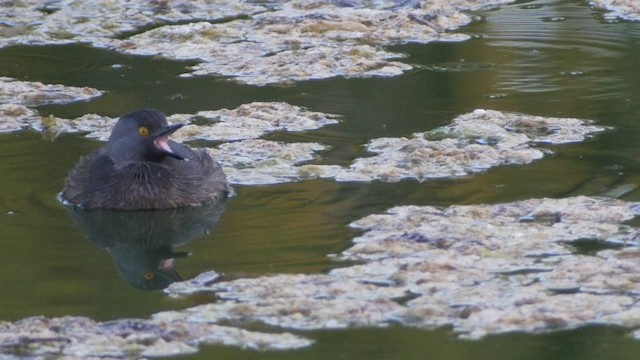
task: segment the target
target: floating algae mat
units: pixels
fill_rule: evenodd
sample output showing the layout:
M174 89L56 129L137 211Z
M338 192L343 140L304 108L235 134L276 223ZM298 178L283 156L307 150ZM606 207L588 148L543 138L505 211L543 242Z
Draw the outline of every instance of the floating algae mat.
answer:
M206 343L260 350L302 349L315 343L314 330L401 326L414 329L450 328L456 336L470 340L508 332L539 333L596 325L622 326L628 333L640 327L638 230L631 221L640 211L639 203L572 195L589 192L580 190L548 198L460 206L395 206L395 192L381 194L392 200L363 209L350 227L361 232L350 245L331 250L336 268L325 273L296 273L227 278L211 270L165 289L166 295L186 308L103 322L80 316L32 317L12 322L0 322L0 351L8 357L131 358L193 354ZM305 80L411 76L434 67L415 64L397 44L462 41L474 36L450 32L479 18L465 11L509 3L505 1L427 1L254 2L216 1L213 12L211 2L123 1L102 2L61 0L44 3L26 0L1 5L0 48L15 45L87 44L129 55L143 55L190 61L190 67L176 73L183 80L214 75L244 85L305 84ZM317 177L349 189L413 187L461 182L495 167L531 164L559 151L555 145L581 142L609 129L564 109L544 108L539 111L556 116L540 116L525 103L507 107L511 94L449 108L451 123L416 127L389 135L382 130L356 144L355 155L337 164L323 155L333 149L322 137L313 137L314 131L329 131L354 119L330 106L322 113L322 101L293 105L298 98L243 99L225 110L202 105L168 115L169 122L186 124L173 138L206 147L223 164L231 182L239 187L294 182L314 187ZM104 142L117 118L92 113L92 108L69 118L47 114L58 106L108 97L110 89L47 84L25 78L0 77L0 133L32 129L55 141L60 134L80 134ZM605 19L639 19L636 2L592 0L589 5L610 10ZM563 80L577 82L598 72L571 68ZM451 62L472 75L473 61L460 52ZM623 165L606 163L608 172L631 172ZM531 57L546 55L544 48L526 46ZM531 10L541 4L518 4ZM487 73L496 67L487 60ZM544 21L564 22L561 17Z
M312 341L297 334L252 332L221 324L263 323L278 328L307 330L355 327L382 327L394 324L430 329L449 326L462 337L473 338L514 331L541 332L574 328L596 323L631 327L640 326L640 311L634 306L640 296L638 228L622 224L640 213L640 204L610 199L579 196L562 199L536 199L491 205L452 206L447 208L424 206L402 206L390 209L384 214L371 215L350 224L366 232L355 239L352 247L335 256L337 260L358 260L359 264L336 269L326 274L286 274L220 281L216 272L204 273L191 280L170 285L164 292L175 298L200 293L215 293L217 301L181 310L156 313L149 319L127 319L99 323L83 317L31 318L11 323L0 323L0 346L7 351L29 356L88 356L118 358L136 356L162 356L193 353L201 343L222 344L258 349L293 349L310 345ZM567 243L584 239L630 245L618 250L603 250L591 256L575 254Z
M167 323L160 321L153 321L134 319L126 319L100 323L81 317L68 317L49 319L35 317L26 319L13 323L0 322L0 346L3 352L25 357L38 356L42 357L59 356L67 356L73 358L103 358L116 359L120 358L157 357L195 353L198 349L200 343L216 343L260 350L293 349L309 345L311 341L289 334L274 334L254 332L232 327L175 321Z
M494 0L466 2L434 1L421 6L409 1L405 4L388 1L365 2L295 1L275 3L222 1L186 2L111 1L107 7L93 3L68 0L43 5L37 1L24 1L8 8L0 32L0 45L27 44L37 45L48 44L87 43L128 54L145 55L159 55L169 59L199 61L187 75L221 75L246 84L265 85L342 76L346 77L397 76L411 69L411 65L392 60L404 55L385 50L383 46L409 42L457 41L468 40L468 36L446 32L471 23L473 18L462 11L512 2L507 0ZM151 29L139 33L140 27ZM188 21L188 24L171 24Z
M173 297L205 291L216 292L219 301L185 310L159 313L153 319L187 319L204 323L226 321L256 321L279 327L302 329L345 328L351 326L385 326L396 323L430 329L451 325L454 331L465 338L479 338L485 335L516 331L539 332L573 328L593 323L629 326L640 326L640 311L634 306L640 295L638 229L622 224L638 215L640 204L602 198L574 197L562 199L537 199L491 205L452 206L447 208L423 206L403 206L390 209L384 214L371 215L350 224L366 233L354 239L354 246L335 256L339 260L358 260L361 264L333 270L325 275L279 275L209 284L196 278L190 282L172 284L166 291ZM576 255L566 243L583 239L629 245L621 250L603 250L592 256Z
M413 206L393 208L385 215L371 215L351 225L367 232L354 240L355 245L334 258L360 262L325 274L293 274L220 281L215 273L205 273L189 281L172 284L166 291L171 296L184 296L200 292L216 293L217 301L183 310L158 313L147 319L118 320L100 323L83 317L33 318L2 324L1 344L7 351L36 356L58 355L111 357L156 356L191 353L204 343L225 344L258 349L293 349L310 345L312 341L299 335L247 331L223 324L255 322L277 327L308 330L345 328L355 326L379 327L397 323L423 328L451 326L462 336L474 338L507 331L543 331L581 326L594 322L634 326L640 321L633 308L635 290L635 250L603 250L594 256L574 255L567 243L582 240L635 244L637 230L621 223L636 216L637 203L580 197L556 200L544 199L505 204L451 207L447 209ZM585 120L541 117L479 109L455 118L451 124L406 138L373 139L366 147L374 157L358 159L349 167L309 164L317 152L328 148L320 143L287 143L260 139L272 131L309 131L338 123L341 118L286 103L248 103L235 109L171 115L168 120L187 124L180 141L206 140L219 142L209 150L222 162L233 184L265 184L303 180L319 176L344 181L396 181L403 178L458 177L504 164L524 164L543 157L549 150L536 149L535 144L577 142L605 129ZM116 119L92 114L73 119L39 116L37 112L21 104L4 104L2 115L14 130L29 127L54 137L61 133L83 133L90 137L105 141ZM575 262L580 262L583 275L576 271ZM606 267L608 276L595 276ZM592 279L585 286L580 277Z
M141 1L110 0L106 6L101 2L65 0L46 2L26 0L2 6L3 21L0 25L0 47L15 45L42 45L88 43L95 47L112 49L126 54L155 55L177 60L196 60L200 62L183 76L204 75L217 75L230 78L241 83L255 85L278 84L340 76L346 77L397 76L415 67L399 61L405 55L385 50L385 46L412 42L425 44L436 41L467 41L470 36L449 32L474 22L474 18L465 12L514 2L509 0L459 1L430 1L423 4L417 1L299 1L273 2L201 1L193 2ZM640 9L635 1L592 0L589 4L612 11L608 17L637 20Z
M600 0L590 0L590 5L605 9L611 11L605 15L609 19L615 19L619 18L627 20L636 21L640 21L640 3L633 1Z
M0 77L0 104L20 104L30 106L34 106L46 104L61 104L79 101L86 101L101 95L104 92L88 87L82 87L82 88L57 84L52 85L35 82L19 81L15 79L4 77Z
M386 138L374 139L367 144L367 150L377 154L376 156L358 159L347 169L339 171L335 178L339 181L368 181L373 180L396 181L406 178L422 180L429 178L458 177L482 171L492 167L507 164L526 164L543 157L548 151L533 147L541 143L558 144L583 141L590 134L606 130L602 127L591 125L589 121L574 119L548 118L479 109L471 113L458 116L452 124L423 133L414 134L411 138Z
M26 106L32 107L47 104L62 104L80 101L86 101L102 95L103 91L87 87L81 87L66 86L59 84L45 84L38 82L19 81L15 79L6 77L0 77L0 133L7 132L18 131L26 127L33 126L37 126L42 120L35 111Z
M543 117L479 109L456 118L451 125L416 134L409 138L381 138L370 141L366 148L377 156L356 159L348 168L335 165L319 165L309 164L318 152L329 150L328 146L318 143L287 143L258 139L273 131L307 131L338 123L338 115L315 112L285 103L249 103L232 110L202 111L195 114L177 114L167 117L170 122L189 124L172 137L179 141L205 140L226 142L209 150L223 166L231 183L247 185L270 184L317 178L334 178L338 181L368 181L377 180L391 182L407 178L413 178L422 181L429 178L460 177L505 164L526 164L542 158L551 151L534 147L540 143L557 144L578 142L607 128L594 125L588 120ZM7 124L14 124L7 130L16 130L26 126L50 134L85 132L90 137L105 141L117 119L90 114L74 119L61 119L53 117L39 118L34 111L20 105L0 105L0 117L4 111Z

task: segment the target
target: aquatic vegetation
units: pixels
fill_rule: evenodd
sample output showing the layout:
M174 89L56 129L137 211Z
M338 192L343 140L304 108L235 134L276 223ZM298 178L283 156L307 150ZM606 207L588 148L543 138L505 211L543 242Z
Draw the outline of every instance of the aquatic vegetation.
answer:
M589 120L543 117L481 109L456 117L450 125L415 134L408 138L381 138L372 140L365 146L374 156L356 159L349 167L311 164L318 152L328 150L328 146L317 143L287 143L263 140L259 138L273 131L307 131L338 123L338 115L314 112L304 108L280 102L255 102L230 110L203 111L193 114L175 114L168 117L169 122L189 124L172 136L176 141L223 141L224 143L209 148L212 156L222 164L231 183L248 185L271 184L317 178L333 178L337 181L378 181L392 182L407 178L423 181L427 179L465 176L505 164L526 164L544 157L551 150L536 148L539 143L558 144L581 141L595 133L605 131L605 127L593 125ZM106 141L117 119L89 113L74 119L64 119L53 116L41 118L32 110L20 105L0 105L0 119L6 131L15 131L27 126L53 136L62 133L84 133L88 137Z
M125 319L100 323L83 317L29 318L12 323L0 322L0 348L26 355L104 356L122 358L136 354L140 356L162 356L195 352L201 343L215 343L259 349L293 349L310 345L310 340L287 333L261 333L220 325L229 322L258 322L279 328L310 329L337 329L356 326L382 327L397 323L427 329L449 326L461 337L476 339L488 335L515 331L540 332L574 328L592 323L640 327L640 313L634 305L640 293L638 250L638 229L623 223L640 214L640 204L610 199L579 196L561 199L533 199L508 203L455 206L440 208L428 206L398 206L380 214L369 215L350 225L365 232L353 240L353 247L333 256L337 261L356 260L359 264L335 269L327 274L286 274L222 281L216 272L207 272L187 281L174 283L164 290L171 297L182 297L204 292L216 294L216 301L182 310L161 312L148 319ZM618 244L589 255L577 253L572 244L582 241Z
M87 101L102 95L103 91L88 87L77 87L58 84L45 84L38 82L21 81L7 77L0 77L0 133L18 131L26 127L31 127L40 130L55 127L56 123L55 118L42 118L31 107L50 104L64 104L81 101Z
M196 281L189 283L175 283L165 290L170 296L184 296L199 292L215 292L220 301L183 310L156 314L153 319L185 319L207 323L226 321L256 321L283 328L310 329L329 329L353 326L385 326L394 323L430 329L449 325L462 337L479 338L487 335L515 331L538 332L573 328L593 323L632 326L640 326L640 313L634 306L640 293L638 250L636 246L602 250L590 256L577 254L570 244L578 240L611 242L616 244L637 245L638 229L622 223L639 215L640 204L610 199L582 197L560 199L536 199L491 205L452 206L445 209L427 206L399 206L380 214L369 215L350 225L366 232L354 239L352 247L335 256L336 260L355 260L361 264L335 269L328 274L278 275L218 282Z
M8 104L0 104L0 132L10 132L19 131L26 127L27 127L40 121L40 117L38 116L36 111L30 109L22 105Z
M589 3L592 6L606 10L610 13L605 14L605 18L610 19L614 19L618 18L626 20L635 21L640 21L640 4L636 1L602 0L590 0Z
M233 327L176 320L167 322L159 320L127 319L99 322L83 317L66 316L58 318L49 319L42 317L27 318L14 323L0 322L0 351L23 357L57 357L126 359L131 358L173 356L195 353L201 344L219 344L261 350L270 350L293 349L310 345L312 341L288 333L276 334L250 331Z
M219 161L223 166L227 175L229 182L233 184L256 185L274 184L300 180L306 178L316 178L311 172L302 170L297 165L303 162L313 160L315 152L328 149L324 145L317 143L286 143L257 139L226 143L216 148L209 149L211 155Z
M177 114L170 117L170 121L183 123L198 121L199 125L188 126L176 134L175 138L181 141L198 140L221 141L228 141L258 138L275 131L285 131L296 132L314 130L329 125L338 123L338 115L310 111L304 108L282 102L254 102L247 104L243 104L233 110L223 109L212 111L201 111L192 115L184 114Z
M470 36L446 32L468 24L474 19L463 11L509 3L509 0L459 1L430 1L423 5L416 2L374 1L333 2L329 1L290 1L274 3L218 1L212 6L211 1L189 2L109 1L107 6L100 2L64 0L43 5L36 1L24 1L2 8L3 22L0 26L0 46L19 44L39 45L50 44L88 43L96 47L113 49L128 54L163 56L171 59L200 61L186 76L201 75L223 76L245 84L263 85L342 76L346 77L397 76L414 67L394 60L405 55L386 51L384 46L410 42L455 41L467 40Z
M420 181L431 178L460 177L483 171L492 167L508 164L526 164L543 157L550 151L534 147L540 143L558 144L582 141L593 133L606 130L602 127L593 125L588 121L576 119L543 117L479 109L456 117L451 124L422 133L417 133L409 138L383 138L371 140L365 147L376 156L356 159L349 168L338 171L336 181L369 181L376 180L392 182L407 178L414 178Z
M267 10L263 5L233 1L215 1L215 6L211 6L214 1L180 2L152 1L127 1L123 0L101 1L85 1L65 0L45 3L35 0L25 0L12 3L2 7L3 21L0 31L0 46L7 46L17 44L39 45L52 44L87 43L100 47L108 46L113 39L131 32L135 32L144 27L162 24L168 22L186 21L196 19L219 20L232 17L246 16Z
M211 155L222 164L230 183L252 185L281 183L316 177L327 177L326 172L332 166L322 166L301 168L300 164L314 159L314 154L319 151L326 150L327 146L317 143L287 143L258 139L263 135L275 131L300 131L311 130L337 123L336 115L313 112L303 108L284 103L272 103L258 102L242 105L233 110L203 111L193 114L175 114L168 117L169 123L184 123L189 124L173 135L173 139L180 142L197 140L218 141L227 141L217 146L209 148ZM117 119L93 114L87 114L75 119L64 119L51 116L40 119L33 111L23 107L17 108L7 108L6 112L16 111L17 116L8 115L7 130L17 130L28 126L47 134L74 133L83 133L88 137L106 141ZM2 116L2 105L0 105L0 116Z
M455 5L444 2L426 5L425 8L401 7L392 8L394 2L383 2L379 4L363 3L358 6L340 6L330 2L299 3L294 1L281 3L266 11L247 18L216 24L204 22L164 26L133 36L120 43L113 43L116 49L126 53L146 55L157 54L174 59L195 59L201 61L188 75L216 75L229 77L241 83L260 85L326 78L338 76L350 77L397 76L413 67L407 64L392 60L404 55L384 50L382 46L410 42L425 43L438 40L459 41L469 39L466 35L444 33L448 30L456 29L471 22L473 18L459 11L469 7L465 2Z
M213 111L201 111L194 114L174 114L167 117L169 122L187 124L171 137L177 141L205 140L210 141L228 141L259 138L271 132L280 131L289 131L296 132L317 129L324 126L338 123L337 115L314 112L301 107L279 102L256 102L244 104L233 110L224 109ZM51 116L42 124L25 123L25 126L32 126L36 131L41 131L45 128L52 127L58 128L60 132L71 133L81 133L90 138L106 141L117 119L95 114L86 114L74 119L65 119Z
M328 146L317 143L287 143L263 140L259 138L273 131L307 131L338 123L336 115L310 111L304 108L284 103L257 102L242 105L232 110L203 111L193 114L175 114L168 117L169 122L189 124L172 136L178 141L208 140L225 142L209 148L213 157L222 164L231 183L248 185L271 184L317 178L333 178L337 181L378 181L392 182L407 178L423 181L432 178L465 176L505 164L526 164L543 157L552 151L535 147L539 143L557 144L577 142L606 129L587 120L543 117L481 109L456 117L450 125L415 134L408 138L383 138L371 140L365 147L375 156L356 159L349 167L311 164L318 152L328 150ZM117 119L89 113L75 119L63 119L52 116L40 119L28 108L5 105L7 130L16 130L27 126L50 134L69 133L84 133L89 137L105 141Z
M165 291L171 298L213 292L218 300L191 308L154 314L148 319L124 319L101 323L84 317L29 318L14 322L0 322L0 352L20 356L116 358L166 356L191 353L207 342L262 350L295 349L310 345L313 341L281 329L337 329L357 326L380 327L396 324L426 329L448 326L461 337L473 339L512 331L535 333L599 324L640 328L638 262L638 229L624 222L638 216L639 204L603 198L573 197L450 207L402 206L364 217L350 225L363 231L345 251L330 256L344 266L325 274L281 274L224 281L213 271L172 285ZM383 1L321 1L257 2L217 1L213 12L210 1L59 1L46 3L24 0L1 8L0 45L86 43L124 53L200 61L184 76L219 75L244 84L265 85L334 77L398 76L414 67L401 61L404 55L387 50L386 46L410 42L461 41L469 36L447 32L475 20L465 10L505 3L501 1ZM504 164L526 164L545 157L553 150L538 145L577 142L607 129L582 119L541 117L479 109L456 117L450 125L397 138L372 139L364 145L372 156L355 159L350 166L314 164L317 154L329 148L321 143L289 143L260 139L275 131L308 131L340 123L338 115L315 112L285 103L249 103L236 108L172 115L168 121L188 124L175 135L179 141L197 141L223 163L231 183L256 186L322 177L339 181L387 181L467 176ZM25 82L0 77L0 132L17 131L29 127L53 138L60 133L80 133L104 142L117 119L94 114L68 119L40 116L31 106L87 100L100 95L100 90ZM611 17L638 20L636 2L592 0L591 5L611 9ZM230 323L260 323L275 327L276 332L264 333L226 326ZM593 249L585 253L578 248L586 243Z
M67 86L59 84L45 84L38 82L21 81L7 77L0 77L0 104L8 104L30 106L35 106L49 104L63 104L80 101L86 101L102 95L102 91L88 87L81 87Z

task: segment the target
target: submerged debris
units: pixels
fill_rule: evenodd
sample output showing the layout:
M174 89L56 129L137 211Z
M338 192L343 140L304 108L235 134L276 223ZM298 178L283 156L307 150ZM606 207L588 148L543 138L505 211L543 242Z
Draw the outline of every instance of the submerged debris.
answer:
M19 81L15 79L7 77L0 77L0 104L7 104L31 106L30 107L48 104L63 104L80 101L85 101L103 94L100 90L87 87L80 87L66 86L58 84L44 84L40 82L33 82Z
M363 235L354 239L354 246L339 255L340 259L362 261L360 265L336 269L325 275L279 275L214 283L197 282L194 287L184 283L175 283L165 290L170 296L181 296L203 291L216 292L219 301L181 311L172 311L156 314L153 319L164 321L182 320L209 323L224 321L256 321L279 327L302 329L342 328L352 326L385 326L393 322L429 329L449 325L463 337L472 338L513 331L537 332L573 328L595 323L640 327L640 312L634 305L640 298L640 252L637 247L639 230L621 223L638 215L640 204L600 198L575 197L563 199L537 199L493 205L454 206L444 209L426 206L404 206L393 208L384 214L368 216L353 223L354 227L365 230ZM629 245L619 250L606 249L590 256L575 254L565 242L580 239L614 242ZM522 221L523 218L547 218L550 213L558 220L549 222Z
M556 144L581 141L591 134L605 130L604 127L595 126L584 120L565 118L551 118L478 109L470 113L461 115L454 119L452 124L423 133L416 133L410 138L381 138L370 141L367 145L367 150L377 154L376 156L357 159L349 168L338 172L335 180L342 181L398 181L404 178L414 178L420 181L430 178L455 177L463 176L482 171L502 164L526 164L543 157L548 151L532 147L535 143L545 143Z
M605 18L612 19L620 18L625 20L636 21L640 21L640 3L636 0L590 0L589 3L592 6L610 11L605 15Z

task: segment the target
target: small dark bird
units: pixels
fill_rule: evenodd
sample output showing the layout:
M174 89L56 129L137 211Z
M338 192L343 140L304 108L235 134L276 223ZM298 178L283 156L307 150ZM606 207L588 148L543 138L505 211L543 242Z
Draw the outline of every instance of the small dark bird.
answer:
M213 160L206 150L196 149L172 141L167 138L183 124L168 125L166 118L160 111L149 109L142 109L123 116L118 120L105 146L93 153L83 157L70 173L61 192L62 199L86 209L143 210L197 206L226 199L229 189L225 175L220 164Z

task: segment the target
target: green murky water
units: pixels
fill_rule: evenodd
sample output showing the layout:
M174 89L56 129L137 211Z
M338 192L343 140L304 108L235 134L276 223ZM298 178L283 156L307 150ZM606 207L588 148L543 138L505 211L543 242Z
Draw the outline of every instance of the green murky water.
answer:
M208 235L175 249L193 254L176 260L177 271L186 279L211 268L233 277L290 272L322 272L339 265L325 256L346 249L356 233L345 226L355 219L400 204L441 205L497 202L547 196L592 195L624 183L640 184L640 73L637 66L640 55L640 23L606 22L600 12L588 8L583 1L527 1L480 14L484 20L463 30L478 36L468 42L400 46L393 49L410 55L404 60L423 68L393 79L338 79L307 82L285 87L248 87L209 77L178 78L190 63L126 56L82 46L18 47L0 49L0 75L26 80L94 87L109 93L91 102L38 107L40 113L70 118L89 113L117 116L139 107L155 107L168 114L234 107L251 101L282 101L319 111L344 115L341 124L306 133L274 133L268 138L289 141L317 141L333 147L322 155L322 163L346 165L363 153L361 145L373 137L402 136L447 124L454 116L480 108L520 112L537 115L585 118L616 128L587 142L553 147L555 156L524 166L504 166L465 179L394 183L344 184L320 180L273 186L237 187L218 226ZM144 317L161 310L182 308L204 299L172 300L160 293L137 290L120 278L110 253L85 239L81 231L73 226L65 208L55 200L65 177L79 157L101 144L77 136L62 136L51 142L29 131L0 135L0 236L3 246L0 255L0 319L15 320L29 316L85 315L100 320L124 317ZM597 327L539 335L513 335L493 337L478 342L456 341L446 329L433 332L394 327L386 329L364 329L304 333L318 342L305 351L264 353L212 346L190 358L267 359L381 358L428 359L636 359L640 343L626 337L623 330ZM640 191L625 196L629 200L640 200Z

